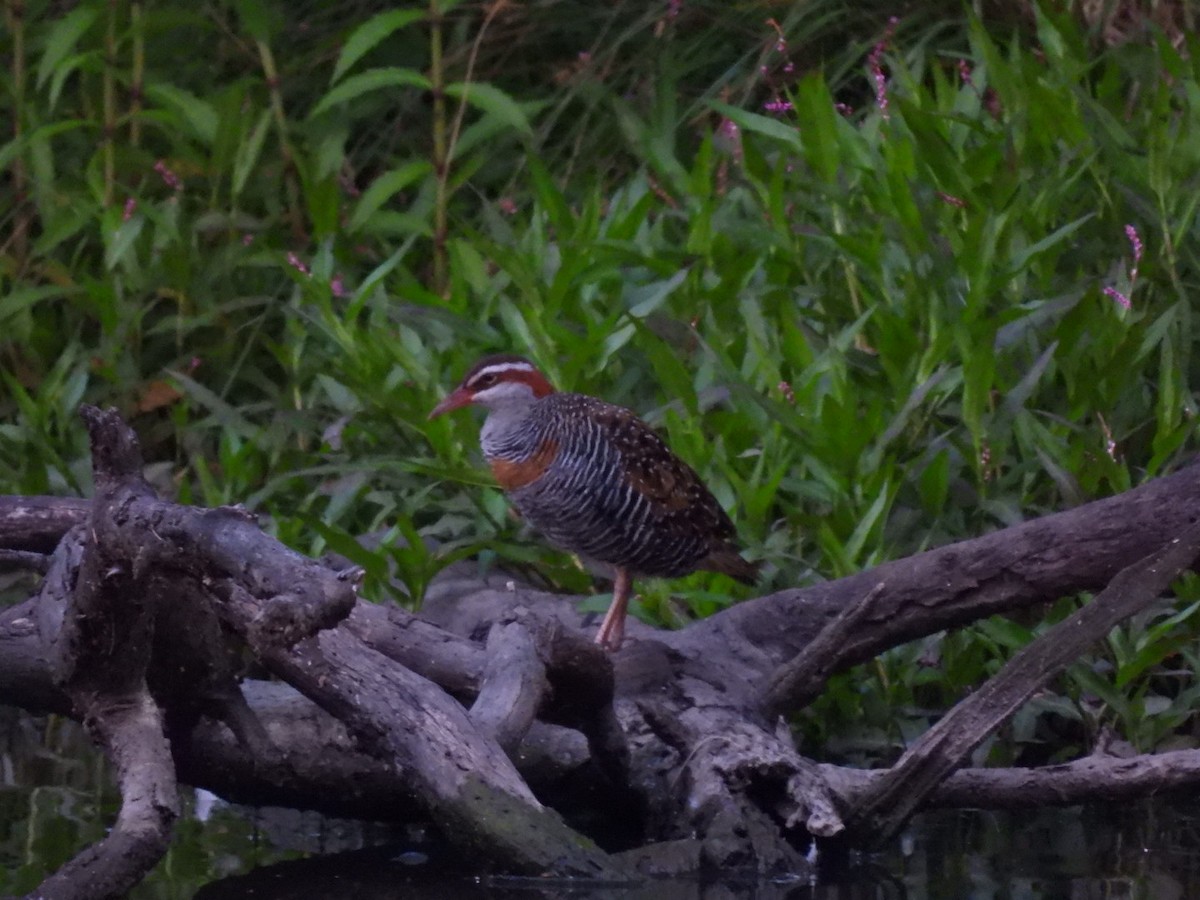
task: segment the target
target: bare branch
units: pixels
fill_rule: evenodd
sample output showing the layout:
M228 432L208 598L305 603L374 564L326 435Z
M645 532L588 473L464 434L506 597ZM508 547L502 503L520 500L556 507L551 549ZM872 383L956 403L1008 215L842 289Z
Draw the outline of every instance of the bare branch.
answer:
M1190 527L1200 502L1200 463L1160 478L1123 493L1029 521L993 533L890 562L855 575L803 589L790 590L732 606L682 631L674 646L720 648L764 674L793 657L850 604L855 603L879 582L887 583L887 600L861 621L838 656L836 670L867 660L890 647L998 613L1011 612L1086 590L1100 590L1119 571L1157 550Z
M491 736L510 755L521 742L533 721L549 687L545 667L538 653L537 646L529 630L519 621L494 623L487 639L488 660L479 694L469 713L471 720L482 733Z
M49 568L50 557L48 554L29 551L13 550L0 550L0 572L21 570L44 574Z
M850 821L850 830L880 840L890 837L988 734L1007 719L1040 688L1118 624L1156 599L1184 569L1192 564L1200 553L1200 524L1194 524L1163 549L1120 571L1108 586L1088 604L1022 649L992 678L925 732L860 804Z
M45 553L51 553L64 534L73 527L86 521L91 505L90 501L82 498L35 496L0 496L0 548L12 550Z
M820 694L841 657L842 651L861 621L875 612L876 601L884 593L885 585L880 581L862 599L848 607L793 659L782 665L767 678L768 689L762 705L769 715L778 715L788 710L802 709Z
M1162 792L1195 789L1200 783L1200 750L1182 750L1124 758L1094 755L1062 764L1033 768L962 769L949 776L925 801L923 808L1021 809L1134 800ZM890 770L865 770L822 764L819 769L843 806L852 807L862 802L888 774Z

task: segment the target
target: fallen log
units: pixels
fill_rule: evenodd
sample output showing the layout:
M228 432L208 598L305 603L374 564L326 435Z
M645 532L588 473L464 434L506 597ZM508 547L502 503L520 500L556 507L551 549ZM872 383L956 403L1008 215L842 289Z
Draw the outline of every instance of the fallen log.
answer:
M242 802L282 803L371 818L429 817L482 861L505 871L627 878L632 870L730 868L803 873L808 841L840 834L848 821L864 839L892 828L867 807L900 822L918 806L956 802L1014 804L1130 795L1093 772L1128 778L1133 785L1200 784L1200 767L1191 755L1084 761L1032 777L1019 770L957 771L962 755L938 769L911 803L881 775L816 764L799 753L779 718L808 702L828 675L897 644L986 616L1105 586L1122 570L1187 532L1200 494L1200 470L1192 467L1113 497L831 582L750 600L672 634L631 621L626 648L610 657L592 651L583 619L570 600L493 577L480 580L475 565L450 566L431 584L420 616L355 598L355 573L297 555L265 536L244 510L197 510L162 502L139 486L138 467L126 460L116 479L125 487L100 497L87 514L105 524L94 537L158 625L144 674L170 740L175 776ZM56 672L55 645L88 544L77 535L35 564L48 570L38 599L0 613L0 697L26 709L83 712ZM66 502L61 516L48 498L0 498L0 523L13 510L40 509L37 549L30 550L0 524L1 548L37 554L79 522L80 501ZM227 640L245 647L286 685L239 680L222 656ZM155 661L187 659L190 676L180 685ZM971 721L992 726L1017 702L1010 697ZM547 803L614 852L605 854L561 821ZM162 612L169 594L177 620Z

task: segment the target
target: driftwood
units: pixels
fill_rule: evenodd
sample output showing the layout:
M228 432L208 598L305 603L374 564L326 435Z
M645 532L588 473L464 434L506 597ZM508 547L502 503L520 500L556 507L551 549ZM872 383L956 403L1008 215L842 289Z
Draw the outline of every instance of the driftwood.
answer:
M38 896L119 896L155 863L169 839L178 780L207 788L240 803L297 806L345 816L433 823L483 870L626 881L642 873L717 868L803 874L810 840L869 842L889 835L917 809L933 805L1024 806L1119 798L1200 782L1200 751L1116 760L1098 756L1041 770L960 770L968 753L1050 677L1117 622L1155 598L1200 551L1200 469L1189 468L1118 496L892 563L842 580L747 601L675 633L631 623L625 649L610 656L595 650L572 602L453 565L430 587L421 616L357 598L357 571L301 557L265 535L243 509L192 509L158 499L142 479L136 439L115 414L88 410L97 488L93 501L0 497L0 565L45 573L36 596L0 613L0 698L26 710L68 713L84 722L112 759L125 802L111 833L42 884ZM813 763L796 750L781 717L811 701L829 675L889 647L986 616L1108 586L1095 600L1027 649L916 743L891 771L867 772ZM240 679L239 661L246 650L273 674L274 681Z

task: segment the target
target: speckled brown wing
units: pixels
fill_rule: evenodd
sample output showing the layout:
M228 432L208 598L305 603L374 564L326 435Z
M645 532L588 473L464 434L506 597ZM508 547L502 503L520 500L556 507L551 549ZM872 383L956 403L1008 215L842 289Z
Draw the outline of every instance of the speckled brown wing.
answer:
M629 410L607 404L598 404L591 411L591 416L603 429L611 446L619 453L624 482L650 504L658 528L678 536L702 542L710 551L697 566L728 574L743 581L753 582L759 567L742 559L733 541L735 530L734 524L694 470L677 456L650 427Z

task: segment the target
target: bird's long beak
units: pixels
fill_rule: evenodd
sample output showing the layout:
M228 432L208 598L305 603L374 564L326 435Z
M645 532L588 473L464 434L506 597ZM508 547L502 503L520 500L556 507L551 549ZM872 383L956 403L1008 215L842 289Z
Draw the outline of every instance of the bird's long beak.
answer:
M428 416L429 421L441 415L470 404L472 400L472 394L463 387L458 387L437 404Z

